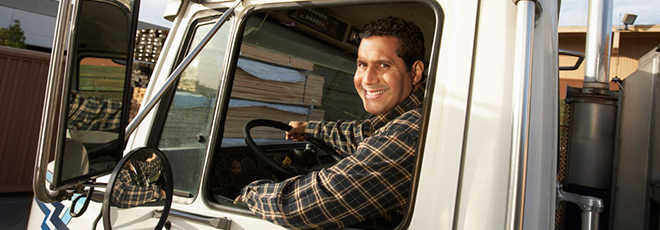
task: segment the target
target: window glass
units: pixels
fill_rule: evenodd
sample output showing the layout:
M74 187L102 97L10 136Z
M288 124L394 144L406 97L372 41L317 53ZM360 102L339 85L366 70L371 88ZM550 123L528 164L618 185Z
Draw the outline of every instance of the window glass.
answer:
M158 146L166 155L171 163L174 177L174 189L188 193L193 196L197 193L206 149L215 107L227 42L229 35L232 19L230 18L220 29L185 70L179 80L165 122ZM215 21L197 25L191 40L190 49L196 46L201 40L213 27Z

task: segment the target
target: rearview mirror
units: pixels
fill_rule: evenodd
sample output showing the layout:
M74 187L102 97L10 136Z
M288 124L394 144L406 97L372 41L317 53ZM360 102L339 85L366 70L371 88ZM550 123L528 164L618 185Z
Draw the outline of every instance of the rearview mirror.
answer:
M155 229L161 229L167 220L173 196L173 184L172 171L169 162L164 154L159 150L155 148L144 147L132 151L124 157L113 171L104 195L102 211L104 229L110 229L114 228L131 229L146 226L156 226Z
M121 156L124 148L124 132L127 122L131 91L129 89L132 70L133 51L140 0L61 0L54 43L49 70L49 77L44 108L37 160L35 167L34 186L35 196L43 202L59 201L67 198L56 191L74 187L89 180L111 173ZM55 158L52 181L48 189L45 184L45 173L49 158ZM74 142L75 147L66 146Z

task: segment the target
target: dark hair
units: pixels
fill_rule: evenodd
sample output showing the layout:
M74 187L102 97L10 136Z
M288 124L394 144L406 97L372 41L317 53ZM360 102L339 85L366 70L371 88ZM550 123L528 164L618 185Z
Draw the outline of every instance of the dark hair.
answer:
M398 40L397 55L403 59L406 64L407 70L409 72L415 61L419 60L423 61L425 48L424 45L424 37L420 28L411 21L396 17L390 16L383 18L374 20L364 25L363 31L360 35L361 39L373 36L382 36L384 37L389 36L396 37Z

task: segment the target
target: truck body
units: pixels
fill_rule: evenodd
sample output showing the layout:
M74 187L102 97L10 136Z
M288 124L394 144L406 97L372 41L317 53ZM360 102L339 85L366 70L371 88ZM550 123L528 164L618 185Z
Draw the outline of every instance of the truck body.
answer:
M259 0L252 1L170 0L164 17L174 22L160 52L147 86L130 92L141 97L140 111L126 130L124 154L145 146L162 151L172 167L173 191L167 220L173 229L278 229L282 227L257 217L244 206L232 202L244 184L259 179L273 179L274 173L253 155L243 139L242 129L247 120L268 119L286 122L293 120L354 120L368 117L352 85L359 30L370 20L392 15L408 19L419 25L425 36L425 92L422 127L416 153L409 203L398 229L522 229L585 228L648 229L658 217L650 199L655 188L650 184L653 165L649 152L653 152L656 110L658 58L656 53L649 53L647 64L639 66L644 83L623 82L627 93L646 103L630 110L643 109L647 112L622 112L620 101L613 102L615 134L634 131L628 121L647 129L646 155L620 155L618 150L644 138L628 141L617 140L611 163L613 168L628 172L609 175L611 189L622 183L637 183L635 188L614 190L607 188L609 197L599 198L597 194L558 191L558 184L572 189L571 184L558 178L559 167L570 167L560 161L559 58L557 26L561 1L462 0L368 1L305 1ZM88 173L93 182L75 179L44 182L45 168L57 174L68 167L42 163L44 158L59 152L42 153L35 167L35 184L48 184L46 195L40 195L43 188L36 188L28 229L88 229L100 217L110 190L102 186L109 178L110 170ZM161 205L125 209L110 207L108 223L115 228L152 228L165 208ZM284 131L256 127L252 135L268 156L281 162L309 144L284 140ZM319 150L313 171L334 164L329 154ZM78 212L87 199L91 201L80 217L72 217L68 209ZM578 212L565 211L557 204L564 200L563 206L578 204ZM561 225L560 220L575 217L581 222ZM66 162L72 155L54 159ZM97 196L85 196L91 188ZM634 90L635 83L646 90ZM358 225L347 228L371 228ZM638 118L649 121L635 123Z

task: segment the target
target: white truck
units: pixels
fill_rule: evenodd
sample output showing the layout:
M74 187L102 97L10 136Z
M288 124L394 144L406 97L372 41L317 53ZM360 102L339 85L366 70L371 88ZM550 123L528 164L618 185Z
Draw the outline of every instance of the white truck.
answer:
M331 152L310 142L285 141L283 131L250 122L261 118L285 122L292 120L354 120L368 117L352 84L360 30L367 21L387 16L399 16L420 25L425 37L426 78L423 117L407 208L397 229L658 229L660 163L654 143L658 143L658 77L660 57L654 50L640 60L640 69L621 83L622 91L609 91L608 69L612 0L591 0L586 54L559 50L557 28L561 0L327 0L323 1L269 0L170 0L163 18L174 22L161 50L152 49L156 38L134 39L140 0L60 0L34 179L34 195L28 229L83 229L92 228L119 229L278 229L282 227L259 218L243 205L232 202L243 186L257 179L283 180L291 167L315 171L333 165L337 160ZM122 102L118 129L81 130L72 128L70 117L72 91ZM142 165L160 163L140 189L153 191L146 203L121 205L122 172L139 173ZM559 69L575 69L584 59L586 64L584 89L570 89L564 114L559 112ZM141 89L130 83L135 48L147 49L157 57L147 88ZM558 66L561 53L578 57L575 66ZM141 99L139 113L130 115L128 110ZM120 73L119 82L110 83L111 73ZM370 225L357 225L349 229L371 229ZM107 85L120 84L107 90Z

